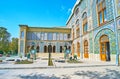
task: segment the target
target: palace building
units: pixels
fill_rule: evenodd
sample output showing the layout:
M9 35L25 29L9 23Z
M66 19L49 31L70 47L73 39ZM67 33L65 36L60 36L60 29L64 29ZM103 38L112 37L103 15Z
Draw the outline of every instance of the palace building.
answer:
M30 27L27 25L19 25L20 27L20 35L19 44L20 42L19 52L20 52L24 55L25 55L29 52L29 48L32 46L34 46L36 49L38 54L39 53L48 53L48 45L51 44L52 46L52 53L61 53L65 52L63 50L64 46L66 46L71 49L71 44L72 40L71 39L71 30L70 28L62 27L58 28L60 27L55 28L57 27L52 28L38 27Z
M24 54L28 52L29 45L30 46L34 44L36 46L37 52L41 53L45 52L43 53L47 52L47 48L49 43L52 43L53 48L52 51L56 53L61 53L63 52L62 48L65 46L69 47L70 48L73 55L76 53L77 54L79 58L92 60L109 61L118 61L119 57L120 49L120 0L77 0L74 6L73 7L71 14L68 19L66 23L66 27L62 28L63 27L53 28L34 27L30 27L27 25L20 25L20 36L19 43L20 47L19 48L19 52Z

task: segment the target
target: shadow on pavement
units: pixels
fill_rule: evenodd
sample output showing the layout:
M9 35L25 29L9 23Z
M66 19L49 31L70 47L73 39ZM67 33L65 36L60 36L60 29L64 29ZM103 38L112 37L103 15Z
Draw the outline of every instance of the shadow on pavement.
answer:
M48 76L43 74L31 74L29 75L19 75L18 77L21 79L61 79L61 77L57 77L53 74L52 76ZM62 79L70 79L70 77L63 75L62 74Z
M81 78L83 79L87 78L86 77L90 79L120 79L120 71L107 69L106 70L105 72L91 71L78 71L73 74L75 75L83 77Z

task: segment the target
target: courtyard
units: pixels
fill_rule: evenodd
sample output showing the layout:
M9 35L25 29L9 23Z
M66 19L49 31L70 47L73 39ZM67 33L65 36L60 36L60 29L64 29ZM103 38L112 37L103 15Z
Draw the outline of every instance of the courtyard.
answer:
M34 60L32 64L15 64L14 61L5 61L5 60L1 63L0 64L0 79L31 79L119 79L120 77L120 66L116 66L114 62L109 62L97 61L85 60L79 59L77 60L83 62L81 63L75 63L61 62L57 62L55 58L53 60L54 65L52 66L48 66L48 60L44 58L36 58L38 59ZM16 58L18 57L13 57Z

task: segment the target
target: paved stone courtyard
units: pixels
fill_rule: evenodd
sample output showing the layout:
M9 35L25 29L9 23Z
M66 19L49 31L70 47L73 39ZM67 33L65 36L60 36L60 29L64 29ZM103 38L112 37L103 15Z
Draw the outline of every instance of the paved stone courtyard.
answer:
M51 68L45 69L10 69L0 70L0 79L119 79L120 77L120 67L112 66L106 66L102 67L88 67L72 68L55 68L49 69Z
M54 66L48 66L48 60L44 60L38 59L36 60L35 60L33 64L14 64L14 62L9 61L2 63L0 63L0 79L119 79L120 77L120 66L115 66L115 63L111 62L92 61L90 60L79 60L83 62L83 63L72 64L68 63L64 62L66 63L55 62L53 59Z

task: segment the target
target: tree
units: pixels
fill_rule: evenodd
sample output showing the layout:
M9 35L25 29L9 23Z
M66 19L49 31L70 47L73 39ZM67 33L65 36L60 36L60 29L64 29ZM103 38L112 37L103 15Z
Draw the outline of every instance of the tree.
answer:
M0 51L7 52L9 51L9 46L10 34L5 27L0 27Z
M10 43L10 49L8 50L11 50L12 54L17 54L18 52L18 38L12 38L12 41Z

